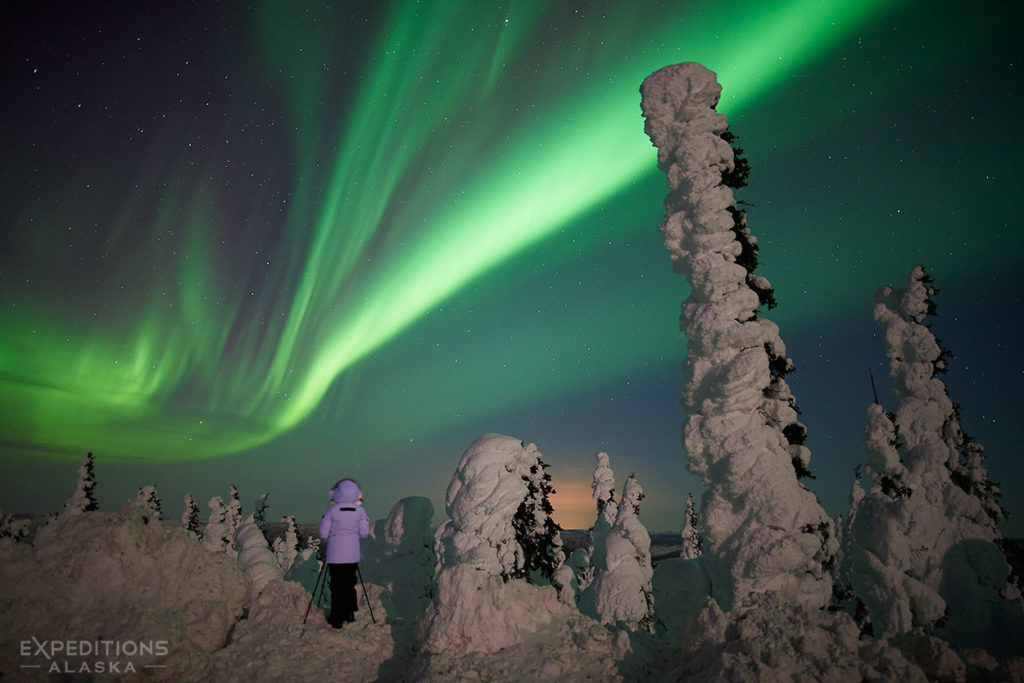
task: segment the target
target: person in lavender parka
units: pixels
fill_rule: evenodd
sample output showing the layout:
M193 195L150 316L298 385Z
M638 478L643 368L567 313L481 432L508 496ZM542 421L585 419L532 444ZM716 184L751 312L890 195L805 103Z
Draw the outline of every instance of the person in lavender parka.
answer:
M337 482L331 492L332 502L325 511L319 526L319 537L327 541L326 560L329 570L331 593L331 610L328 621L333 628L341 628L345 622L354 622L354 613L358 609L356 587L358 564L360 557L360 539L369 535L369 518L362 506L362 492L354 480L345 478Z

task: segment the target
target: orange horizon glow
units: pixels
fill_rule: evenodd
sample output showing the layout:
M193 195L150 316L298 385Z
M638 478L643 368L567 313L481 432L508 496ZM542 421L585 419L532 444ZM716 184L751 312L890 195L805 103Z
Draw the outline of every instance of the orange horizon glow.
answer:
M556 491L548 497L554 509L552 515L555 522L563 529L589 529L593 524L596 518L596 504L592 496L592 491L590 481L593 475L588 471L562 473L565 479L552 477L552 482Z

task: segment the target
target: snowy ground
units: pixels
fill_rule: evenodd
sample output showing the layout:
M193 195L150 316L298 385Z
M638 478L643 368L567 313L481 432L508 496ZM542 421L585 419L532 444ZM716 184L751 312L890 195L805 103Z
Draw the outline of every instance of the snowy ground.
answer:
M114 670L113 678L188 681L312 680L327 676L339 680L648 680L652 679L739 680L819 679L826 674L857 681L871 670L882 680L898 676L925 681L923 662L935 658L928 680L1020 680L1015 663L999 664L979 653L957 656L921 634L901 650L871 641L858 641L854 624L838 615L806 621L780 607L779 615L761 612L731 622L714 609L702 608L692 587L699 573L698 562L668 559L661 562L655 576L657 628L653 635L605 626L554 599L554 589L519 583L517 593L537 619L535 631L522 631L520 642L498 652L455 655L422 651L414 621L397 617L384 588L372 582L366 585L376 621L372 620L361 592L357 620L340 631L330 628L316 605L302 624L311 593L298 581L275 579L253 596L250 581L234 559L206 549L174 523L156 524L139 506L130 504L116 514L93 512L41 525L31 543L0 538L0 677L12 680L52 680L54 673L77 672L83 679ZM71 655L69 646L105 642L163 643L162 656Z

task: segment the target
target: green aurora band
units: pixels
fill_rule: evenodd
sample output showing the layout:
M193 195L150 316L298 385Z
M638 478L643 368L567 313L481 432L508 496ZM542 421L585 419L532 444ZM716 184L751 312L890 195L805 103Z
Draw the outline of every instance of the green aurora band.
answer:
M87 449L112 458L186 459L237 453L270 441L309 417L338 378L471 283L625 190L655 165L655 153L643 134L637 89L644 76L666 64L696 59L717 71L726 93L720 109L736 115L843 37L898 3L881 0L834 3L814 1L700 3L641 25L628 8L609 4L604 19L586 21L587 32L552 34L549 20L558 3L473 4L471 9L440 1L397 3L371 35L380 35L359 58L342 50L364 30L326 12L295 15L282 4L265 3L254 12L253 35L271 99L287 112L291 192L284 203L269 195L256 202L240 202L218 178L230 148L197 164L181 146L153 151L136 173L137 188L109 227L110 262L117 263L119 288L87 317L74 297L68 302L29 301L5 311L0 349L0 414L7 445L30 452L79 457ZM232 254L240 215L243 223L276 224L276 242L252 245L259 256ZM141 248L126 239L141 216L149 237ZM250 259L242 279L223 275L233 261ZM539 34L547 36L539 53L529 47ZM337 76L348 64L363 74ZM82 216L95 209L83 197Z

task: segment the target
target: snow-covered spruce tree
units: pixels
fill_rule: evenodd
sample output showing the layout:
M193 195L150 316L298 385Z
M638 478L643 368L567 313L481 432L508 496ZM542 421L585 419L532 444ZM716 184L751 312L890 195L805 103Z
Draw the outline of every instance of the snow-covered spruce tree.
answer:
M615 480L614 473L610 466L610 459L607 453L599 452L595 458L595 468L593 473L592 490L592 497L596 500L597 510L597 520L592 531L592 539L594 533L606 532L615 519L617 508L614 492L615 488Z
M293 515L282 516L281 521L286 522L287 526L284 535L276 539L273 544L273 551L279 565L284 572L288 572L292 566L299 553L299 541L297 533L297 526Z
M263 493L259 495L254 503L253 520L261 531L263 530L266 519L266 511L269 506L268 503L269 493Z
M26 540L29 533L29 519L25 518L18 518L11 514L7 514L0 511L0 538L10 538L17 542Z
M784 375L792 368L776 325L757 314L762 302L771 304L769 281L752 273L756 244L729 186L746 179L739 175L724 116L714 111L722 90L713 73L697 63L667 66L648 77L641 86L645 130L658 150L658 167L666 173L671 190L665 201L666 216L661 228L676 271L686 276L692 291L682 305L681 326L688 341L683 370L683 405L687 416L682 435L690 467L709 487L701 508L708 546L704 561L712 573L715 597L725 609L757 601L759 595L772 590L784 601L815 609L826 605L833 591L829 572L836 546L831 521L814 496L797 480L807 472L810 451L801 443L804 431Z
M605 540L617 515L617 504L615 500L615 479L608 454L600 451L595 457L595 466L592 477L592 496L596 503L597 514L595 522L589 531L590 542L589 548L576 550L572 559L576 583L581 597L581 609L592 616L596 616L593 604L593 594L586 590L592 583L594 576L593 558L595 554L603 554Z
M78 468L76 489L66 501L61 515L66 516L76 515L85 512L98 510L98 505L94 493L96 483L94 472L94 456L90 451Z
M229 488L229 501L226 507L226 522L230 525L232 536L237 532L242 520L242 507L240 501L239 491L236 485L231 484Z
M547 465L534 444L527 446L527 460L532 457L536 461L527 464L528 472L522 475L527 487L527 495L517 510L512 520L516 541L523 551L523 566L512 574L512 578L525 578L532 583L549 583L565 559L560 534L560 528L552 518L553 509L549 497L554 491L550 476L546 471Z
M476 652L492 652L518 644L523 634L534 632L557 613L559 619L571 619L576 610L558 601L557 592L550 586L537 586L511 578L523 571L524 557L512 520L529 493L525 477L537 460L534 446L508 436L489 434L477 439L463 454L446 494L446 510L450 518L436 530L434 544L437 560L436 593L420 619L419 632L424 651L455 656Z
M247 575L252 583L252 590L254 598L268 582L283 577L283 573L267 543L265 536L255 520L255 513L251 513L242 520L237 531L234 541L239 566Z
M1022 654L1005 643L1006 620L1021 621L999 596L1006 590L1009 567L997 546L1001 536L996 526L1003 513L997 502L998 488L989 481L980 446L966 436L960 424L959 413L939 375L945 372L949 355L923 320L935 313L935 290L921 266L910 271L905 289L884 287L875 294L874 318L884 333L893 391L897 397L896 410L887 414L878 403L870 405L865 433L867 490L854 486L840 564L840 578L866 606L876 636L892 636L920 627L940 633L956 647L981 647L1007 654Z
M703 554L702 542L698 530L698 519L694 504L692 493L688 493L685 512L684 525L681 533L682 545L680 553L680 557L684 559L695 559L699 557Z
M219 496L214 496L209 500L208 505L210 512L202 537L202 545L213 552L224 552L231 556L235 555L233 541L235 530L229 519L229 511Z
M194 497L190 492L184 495L183 504L183 512L181 518L181 524L189 534L197 538L200 537L199 518L199 509Z
M596 616L603 623L620 623L633 630L639 629L653 631L653 594L651 584L653 573L650 551L650 536L638 517L640 500L645 496L635 474L629 476L623 486L622 499L601 553L593 556L594 579L588 590L592 591Z
M159 521L161 517L161 501L158 495L155 485L148 485L139 488L136 497L136 502L140 503L148 511L150 518L154 521Z

